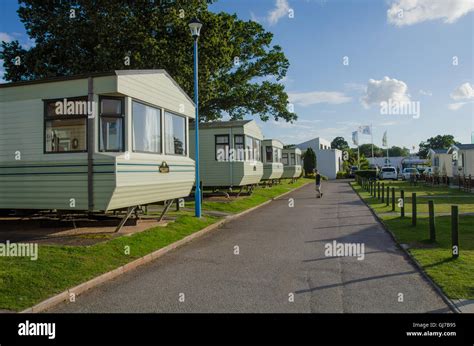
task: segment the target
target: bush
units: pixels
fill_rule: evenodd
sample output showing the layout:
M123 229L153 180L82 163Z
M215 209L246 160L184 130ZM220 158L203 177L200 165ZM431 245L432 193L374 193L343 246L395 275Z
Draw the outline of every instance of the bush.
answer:
M377 177L377 171L375 170L357 170L359 171L355 171L355 175L361 177L361 178L376 179Z
M337 171L336 179L344 179L349 177L349 173L348 173L344 171L339 171L338 173Z

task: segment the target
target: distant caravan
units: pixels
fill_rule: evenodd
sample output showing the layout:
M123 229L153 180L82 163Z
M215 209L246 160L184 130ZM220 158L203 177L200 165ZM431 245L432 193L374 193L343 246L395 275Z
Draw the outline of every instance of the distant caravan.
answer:
M191 99L164 70L124 70L104 73L0 84L0 209L17 210L54 210L102 212L181 198L189 195L195 180L195 165L188 152L188 119L194 117L195 107Z
M283 143L276 139L265 139L262 146L263 168L263 175L262 179L265 184L273 184L279 182L283 175L284 169L282 161L282 157Z
M291 179L292 182L296 181L300 177L302 173L301 158L301 150L295 147L285 148L282 151L282 161L284 169L283 173L282 178L287 179Z
M239 120L237 121L219 121L199 124L200 170L201 182L204 190L215 192L224 192L227 196L236 189L239 195L245 188L250 195L263 176L263 165L261 161L261 145L263 137L260 129L254 120ZM190 153L193 158L195 154L195 135L194 122L190 126Z

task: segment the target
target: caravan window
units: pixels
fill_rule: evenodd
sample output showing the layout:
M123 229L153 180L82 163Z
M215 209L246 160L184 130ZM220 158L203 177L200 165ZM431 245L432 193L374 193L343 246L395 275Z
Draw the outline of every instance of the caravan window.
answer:
M87 152L87 120L88 114L87 101L87 97L81 97L79 98L73 98L57 100L49 100L45 101L45 111L44 118L45 122L44 131L44 153Z
M161 110L135 101L132 101L132 130L133 134L132 143L133 151L138 152L152 153L161 154Z
M254 151L254 145L253 138L249 136L246 136L246 155L247 155L246 159L249 161L255 160L254 159L255 154Z
M291 165L296 165L296 157L295 153L291 153Z
M100 99L99 145L100 151L108 151L117 152L124 151L124 125L123 98L101 98Z
M254 156L254 160L257 161L261 161L261 144L260 140L253 138L252 137L253 142Z
M266 146L266 162L272 162L273 160L273 150L271 146Z
M273 157L273 162L277 162L277 163L281 162L282 150L278 148L273 148L274 152L273 154L274 158Z
M229 149L229 135L216 135L215 138L216 160L219 161L228 161Z
M186 155L186 139L185 118L183 117L169 112L165 112L165 150L166 154L182 155Z
M288 153L283 153L282 156L282 161L284 165L288 165Z
M234 158L239 161L241 161L245 160L244 141L244 136L242 135L235 135L234 138L234 145L235 153Z

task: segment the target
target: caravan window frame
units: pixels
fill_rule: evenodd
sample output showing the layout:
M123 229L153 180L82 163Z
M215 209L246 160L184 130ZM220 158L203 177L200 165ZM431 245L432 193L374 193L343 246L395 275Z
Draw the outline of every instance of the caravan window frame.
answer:
M163 141L162 134L163 130L164 110L163 108L140 100L139 99L131 98L131 110L130 119L131 131L130 135L131 141L131 152L146 154L159 155L164 155ZM134 130L133 123L134 121L133 102L140 104L147 107L153 108L159 111L160 117L159 115L160 123L159 128L160 139L159 148L159 152L147 151L135 150L134 145Z
M126 125L125 116L125 98L123 97L113 96L99 95L99 107L98 111L99 115L98 123L98 152L125 152L125 129ZM122 120L122 133L121 150L111 150L101 149L102 142L101 141L102 121L102 117L107 118L114 118ZM113 114L108 114L106 113L102 114L102 99L121 100L121 115Z
M63 154L84 153L88 153L89 132L88 125L88 115L68 115L48 116L48 104L57 102L66 99L69 101L85 100L87 102L89 97L86 95L84 96L67 97L48 99L42 99L43 105L43 154ZM85 150L56 151L46 151L46 130L48 121L61 120L71 120L74 119L85 119Z
M174 156L187 157L188 155L188 149L187 151L188 143L188 138L186 120L186 116L182 115L176 113L163 108L162 107L163 113L163 132L164 136L163 141L163 149L164 155L170 156ZM183 119L184 131L184 141L183 148L184 154L168 153L167 149L166 134L167 136L166 129L167 131L166 125L167 121L166 117L168 113L169 115L179 117Z
M229 157L226 157L225 160L221 161L218 160L217 157L217 145L223 145L228 147L228 151L230 154L230 148L231 150L230 143L230 135L228 134L218 134L214 135L215 139L214 143L215 143L214 149L215 153L215 159L217 162L229 162ZM217 138L219 137L226 137L227 139L227 143L217 143Z

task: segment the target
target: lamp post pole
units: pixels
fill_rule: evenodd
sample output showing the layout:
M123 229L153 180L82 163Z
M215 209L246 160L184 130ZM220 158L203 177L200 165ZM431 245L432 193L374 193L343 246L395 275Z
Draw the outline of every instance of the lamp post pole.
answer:
M199 110L198 79L198 40L196 36L194 39L194 88L195 110L195 172L196 178L195 201L195 217L201 217L201 191L200 184L199 145Z
M192 36L194 40L194 91L195 113L195 179L195 186L196 184L195 193L195 217L201 218L201 196L199 154L199 105L198 82L198 40L202 23L198 20L195 17L189 24Z

